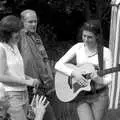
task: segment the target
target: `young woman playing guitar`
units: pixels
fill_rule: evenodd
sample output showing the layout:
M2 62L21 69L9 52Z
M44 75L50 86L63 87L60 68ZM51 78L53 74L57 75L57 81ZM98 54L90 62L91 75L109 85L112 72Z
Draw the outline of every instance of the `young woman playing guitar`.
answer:
M85 23L79 31L79 35L81 32L81 37L83 42L79 42L72 47L55 65L55 69L58 71L63 73L75 79L72 79L78 81L76 82L83 86L87 86L88 85L88 81L87 78L82 75L78 69L74 69L70 67L65 63L67 63L74 58L76 58L76 66L79 66L89 63L94 66L98 66L96 67L99 68L98 51L98 47L99 43L103 40L102 37L100 22L97 20L89 20L89 21ZM90 77L92 78L91 83L93 83L93 88L95 89L88 92L84 92L84 94L82 94L77 102L77 110L78 116L80 120L103 120L104 115L108 105L108 84L111 83L111 74L103 75L105 76L101 77L96 73L98 72L93 72L91 71ZM112 67L112 60L111 53L109 49L105 47L103 47L103 69L107 69ZM84 69L84 73L86 72ZM79 40L81 41L80 37ZM88 69L87 67L86 70Z

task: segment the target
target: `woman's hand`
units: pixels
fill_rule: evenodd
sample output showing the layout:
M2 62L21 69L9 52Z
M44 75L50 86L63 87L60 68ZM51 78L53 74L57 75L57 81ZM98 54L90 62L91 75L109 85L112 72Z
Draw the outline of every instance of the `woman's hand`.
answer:
M25 83L27 86L31 86L37 89L40 84L40 81L37 79L31 78L26 80L25 79Z
M88 81L87 78L86 80L84 76L83 78L83 76L78 70L74 70L71 75L75 80L76 81L82 86L87 86L88 85Z
M97 72L92 72L90 76L92 80L96 80L98 77Z
M98 75L97 72L93 72L93 74L92 72L90 76L93 81L97 83L102 84L103 82L103 78Z
M33 85L32 86L37 89L39 87L40 81L37 79L33 79L34 81L33 80Z

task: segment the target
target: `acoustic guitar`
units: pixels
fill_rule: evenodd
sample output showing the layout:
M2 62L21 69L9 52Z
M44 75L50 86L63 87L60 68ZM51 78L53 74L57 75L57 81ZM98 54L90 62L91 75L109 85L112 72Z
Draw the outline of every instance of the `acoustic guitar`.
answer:
M59 100L63 102L69 102L75 99L80 92L85 91L90 91L91 89L91 84L90 86L91 80L91 73L96 72L97 72L97 74L101 77L107 74L110 74L111 73L120 71L120 65L116 66L118 67L113 67L108 69L102 70L96 70L94 65L90 63L85 63L87 64L83 64L79 66L76 66L72 64L66 64L66 66L70 67L70 68L78 70L80 73L81 74L88 80L88 85L86 86L81 85L74 79L76 78L72 78L68 76L61 72L57 71L56 70L55 79L55 88L56 94Z

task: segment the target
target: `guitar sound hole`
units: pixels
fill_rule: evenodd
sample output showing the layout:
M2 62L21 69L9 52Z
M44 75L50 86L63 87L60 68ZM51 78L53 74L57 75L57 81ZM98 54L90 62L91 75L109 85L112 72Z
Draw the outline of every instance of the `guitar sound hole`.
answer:
M72 78L70 77L68 77L68 83L70 88L72 89Z

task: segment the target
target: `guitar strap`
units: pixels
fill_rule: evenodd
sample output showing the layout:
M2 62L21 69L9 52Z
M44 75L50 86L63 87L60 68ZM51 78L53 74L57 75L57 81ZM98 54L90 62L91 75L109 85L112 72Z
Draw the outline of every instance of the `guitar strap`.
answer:
M102 43L104 42L100 41L102 42L98 42L97 48L98 54L98 59L99 69L102 70L103 70L103 44Z
M97 44L98 58L98 60L99 70L103 70L103 41L101 40L99 40ZM90 81L92 82L91 83L92 93L96 93L96 86L95 82Z

